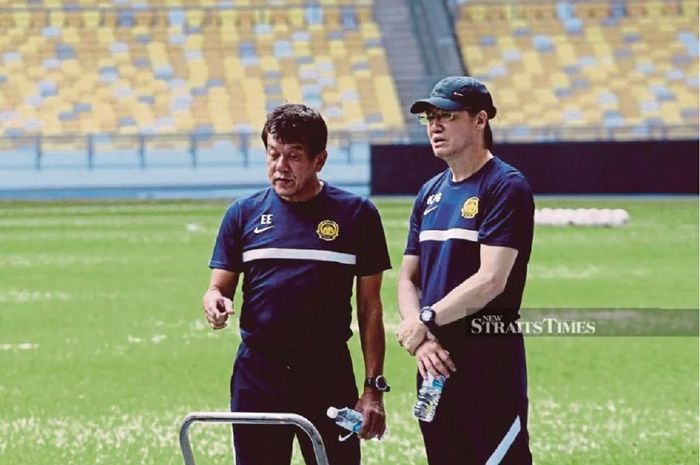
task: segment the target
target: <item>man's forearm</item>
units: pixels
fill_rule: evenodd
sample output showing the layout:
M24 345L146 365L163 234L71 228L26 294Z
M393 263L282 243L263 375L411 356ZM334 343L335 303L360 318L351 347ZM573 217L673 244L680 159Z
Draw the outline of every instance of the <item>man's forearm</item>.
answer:
M384 327L382 318L383 312L381 297L381 291L382 273L357 278L357 306L359 329L366 375L370 377L382 374L385 354L385 340Z
M239 273L232 272L225 270L217 269L213 269L212 272L209 285L206 293L219 293L222 297L232 298L238 283Z
M488 274L477 272L451 291L432 306L436 313L436 324L440 326L445 325L475 313L480 310L501 293L505 284Z
M361 343L365 368L365 373L366 377L373 377L383 373L383 369L385 353L385 333L382 318L382 309L380 304L378 308L360 310L358 319Z
M420 291L411 280L404 280L400 279L398 283L398 302L399 310L402 320L412 316L415 316L420 308Z

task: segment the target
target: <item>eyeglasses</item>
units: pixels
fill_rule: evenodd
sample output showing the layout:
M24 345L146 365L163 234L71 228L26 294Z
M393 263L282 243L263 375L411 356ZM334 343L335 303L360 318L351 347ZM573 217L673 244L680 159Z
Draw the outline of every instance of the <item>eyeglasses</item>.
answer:
M432 122L436 120L441 123L448 122L454 120L456 116L456 112L441 112L427 113L425 112L418 115L418 120L420 124L425 126Z

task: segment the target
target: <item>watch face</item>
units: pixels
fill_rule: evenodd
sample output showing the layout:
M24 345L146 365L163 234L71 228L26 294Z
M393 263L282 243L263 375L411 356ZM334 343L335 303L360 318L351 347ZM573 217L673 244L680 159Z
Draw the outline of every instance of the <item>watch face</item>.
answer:
M376 386L380 391L385 391L388 385L388 384L385 377L381 375L376 378L375 382Z
M431 312L428 310L423 310L422 312L421 310L420 317L421 321L427 322L431 320Z

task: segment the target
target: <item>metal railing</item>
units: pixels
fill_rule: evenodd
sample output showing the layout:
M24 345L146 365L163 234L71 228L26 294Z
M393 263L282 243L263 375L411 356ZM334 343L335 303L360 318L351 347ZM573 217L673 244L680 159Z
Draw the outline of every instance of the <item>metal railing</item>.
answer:
M86 167L90 170L112 163L143 169L154 166L156 160L177 159L177 166L187 164L194 168L206 164L212 164L208 160L213 156L223 164L234 164L247 167L256 161L252 155L264 150L259 133L243 132L224 133L121 134L109 133L90 134L32 135L0 136L0 170L21 154L23 159L22 167L41 171L49 165L55 154L67 154L74 162L70 165ZM329 134L328 145L341 156L333 158L332 163L354 164L353 145L370 143L389 144L410 143L410 136L404 131L334 131ZM110 162L103 161L111 154Z
M0 169L12 165L12 159L22 155L21 166L25 169L41 170L49 166L54 154L67 154L75 161L70 165L86 167L91 170L116 162L125 167L145 169L170 159L177 160L177 166L189 165L194 168L203 165L211 165L212 156L222 164L233 164L247 167L256 161L252 155L263 150L259 135L251 132L230 133L130 134L82 134L1 136L0 141ZM697 140L699 131L696 125L622 126L616 127L594 126L532 126L510 127L499 126L497 118L492 127L495 143L529 143L579 141ZM330 131L328 145L341 156L333 158L332 163L354 164L353 147L357 144L428 144L425 128L416 123L405 130L343 131ZM104 161L108 154L112 154L109 161Z
M181 449L185 465L196 465L189 437L189 429L192 423L199 422L241 424L274 425L294 425L303 430L310 438L318 465L329 465L322 439L319 432L309 420L300 415L287 413L259 413L237 412L193 412L186 416L180 427L179 438Z

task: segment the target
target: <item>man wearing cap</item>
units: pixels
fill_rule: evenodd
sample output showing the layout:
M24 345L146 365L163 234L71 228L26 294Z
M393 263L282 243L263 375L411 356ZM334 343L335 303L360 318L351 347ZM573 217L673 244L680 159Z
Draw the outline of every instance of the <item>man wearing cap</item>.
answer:
M484 84L470 77L456 76L446 78L437 83L428 98L415 102L410 109L427 128L427 133L435 156L445 161L449 167L423 185L414 204L398 285L399 309L403 320L397 331L398 342L417 360L419 386L427 372L447 377L433 422L419 422L430 465L499 464L532 464L527 426L528 404L524 345L522 335L515 331L533 238L534 204L531 189L521 173L491 153L492 134L489 122L497 113L491 95Z

